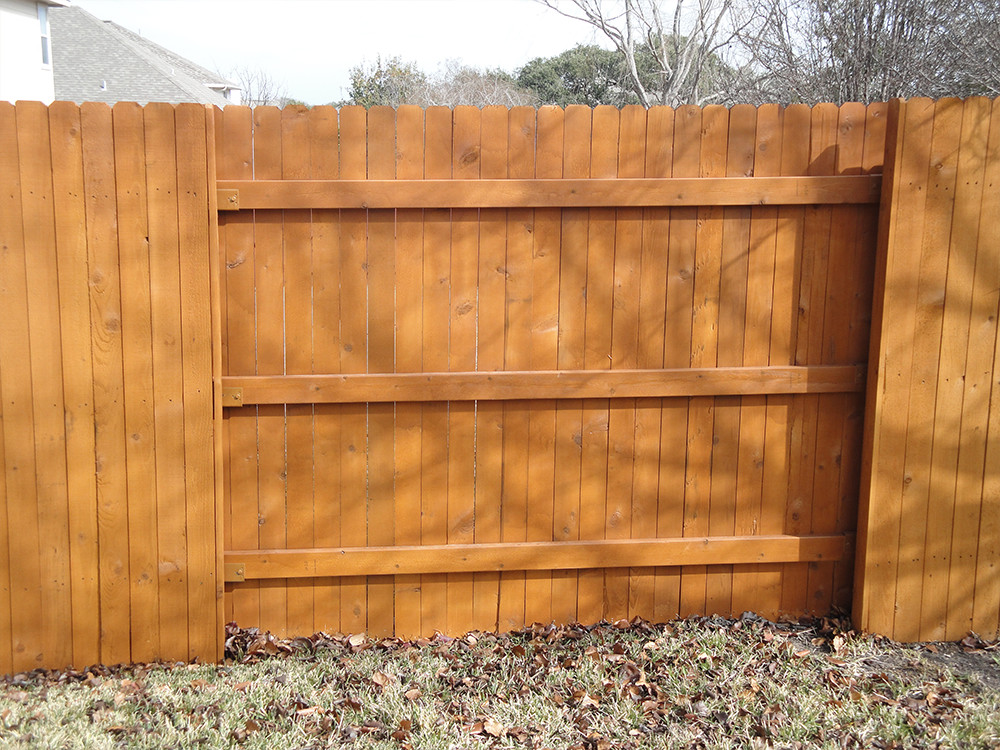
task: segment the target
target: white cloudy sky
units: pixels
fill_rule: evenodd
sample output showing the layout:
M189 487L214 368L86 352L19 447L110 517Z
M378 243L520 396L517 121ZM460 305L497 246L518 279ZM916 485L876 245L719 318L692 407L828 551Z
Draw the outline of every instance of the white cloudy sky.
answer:
M76 4L100 18L116 22L208 68L224 73L238 66L260 67L285 86L287 95L315 105L345 98L349 69L363 61L395 55L417 62L422 69L431 73L445 60L458 59L478 67L499 67L511 71L534 57L554 55L579 43L601 42L586 24L563 17L531 0L74 0Z

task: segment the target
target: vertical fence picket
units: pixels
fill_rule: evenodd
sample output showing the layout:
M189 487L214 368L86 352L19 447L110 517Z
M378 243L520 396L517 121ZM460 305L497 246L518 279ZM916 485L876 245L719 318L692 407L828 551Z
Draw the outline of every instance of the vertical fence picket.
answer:
M744 364L744 333L747 327L746 314L748 297L751 209L746 207L729 207L722 211L722 253L719 295L718 348L717 362L718 366L739 366ZM746 440L743 418L748 399L737 397L717 398L713 440L711 502L709 529L711 535L735 535L738 506L753 506L753 496L740 494L740 470L749 468L740 464L741 447ZM753 175L757 110L749 105L736 105L730 112L725 175L735 177L745 177ZM728 615L733 610L734 566L716 566L708 572L706 584L706 611ZM727 466L731 469L716 476L715 466Z
M639 310L637 324L637 367L653 369L663 366L665 342L664 329L668 285L670 213L668 208L654 207L642 210L642 230L640 258ZM660 528L661 510L665 515L670 501L660 493L660 455L662 422L667 401L662 398L636 399L635 462L632 490L633 496L633 534L640 533L658 537L666 532ZM670 177L672 168L674 114L672 108L652 107L646 114L645 153L644 176L663 178ZM629 618L637 616L662 622L675 614L661 611L657 594L657 568L630 568L630 588Z
M531 261L531 300L529 321L528 362L531 369L551 370L557 367L561 225L559 209L539 209L534 210ZM556 405L553 401L540 400L529 403L527 518L526 541L551 541L553 537L554 506ZM564 111L557 107L541 107L537 113L536 147L534 177L553 180L562 177L562 165L564 130ZM547 571L530 571L525 574L525 623L549 623L552 619L552 575Z
M341 324L339 244L340 214L336 209L312 210L312 259L313 281L312 316L313 373L337 373L341 367ZM316 546L337 548L341 543L341 440L342 406L322 404L314 406L314 523L313 534ZM310 166L312 179L338 179L340 172L338 112L333 107L323 106L309 109ZM322 632L340 632L340 580L332 578L315 579L313 590L313 620L315 629Z
M313 285L314 273L311 215L310 210L287 210L282 213L281 262L284 272L284 373L289 374L307 374L313 371L313 333L315 326L312 312L314 293ZM288 405L286 411L287 457L285 471L286 500L284 510L287 529L286 541L290 548L309 548L315 545L315 450L313 405ZM301 107L285 107L280 113L281 179L308 179L312 172L311 159L312 143L307 109ZM310 581L289 581L287 595L287 627L289 633L314 633L314 603L313 588Z
M587 245L587 273L584 363L585 369L607 369L611 368L612 323L615 239L615 210L607 208L592 208L589 213ZM582 539L604 539L606 534L606 510L607 506L609 401L605 399L584 400L581 454L581 511L580 522ZM591 137L590 178L611 178L616 176L620 121L619 110L602 105L594 110ZM605 617L605 571L601 569L580 570L578 612L581 622L597 622Z
M973 629L980 634L997 634L1000 630L1000 521L1000 471L984 471L977 539L976 574L973 591ZM989 230L1000 222L1000 192L994 188L1000 184L1000 102L993 100L991 110L983 200L979 218L979 252L991 260L984 270L984 284L995 290L1000 289L1000 270L996 267L1000 259L1000 233ZM995 467L999 465L997 449L1000 444L1000 404L996 400L1000 392L995 374L1000 366L1000 348L994 344L994 357L990 371L994 374L989 395L989 406L985 445L985 467ZM994 296L991 304L999 303Z
M256 373L256 331L254 217L252 212L222 212L220 219L220 232L224 232L221 249L224 284L226 292L223 329L226 346L226 359L223 365L227 374ZM225 513L228 519L231 549L257 549L259 544L259 505L257 431L257 407L227 410L223 415L226 426L226 486ZM252 117L250 108L230 106L224 110L218 168L219 178L248 179L253 176ZM230 593L232 621L243 627L260 621L260 586L258 581L248 581L233 588Z
M154 390L153 343L150 253L145 160L133 158L133 149L145 150L144 113L139 104L117 103L112 110L116 152L116 199L119 233L119 260L121 269L123 358L126 431L130 438L126 443L126 467L129 501L128 516L130 552L132 659L150 661L160 657L159 580L158 560L157 507L153 500L157 498L156 447L154 400L148 396Z
M33 402L30 362L26 354L29 350L28 294L22 206L16 107L0 101L0 164L6 188L0 195L0 239L6 251L0 254L0 299L7 314L0 316L0 388L4 401L3 421L5 454L7 547L9 558L10 607L9 611L11 640L6 646L11 670L31 669L44 662L45 654L38 623L41 618L42 588L39 532L35 483L34 425L31 410L16 406Z
M449 348L450 291L449 286L451 237L450 212L446 209L424 211L422 334L423 338L423 372L443 372L448 370ZM450 456L448 426L449 405L445 402L423 403L421 458L421 501L423 512L421 538L422 544L446 544L448 531L448 473ZM453 126L451 109L432 106L425 111L424 177L448 180L452 176ZM447 627L447 574L429 574L421 576L421 626L424 632L445 631Z
M919 615L921 640L943 640L948 625L949 569L954 562L951 543L956 520L956 477L961 429L972 287L975 274L976 251L972 232L962 222L960 199L968 202L970 186L966 185L970 142L963 143L963 121L967 104L957 100L939 100L935 105L935 120L931 154L931 174L927 181L927 215L923 253L940 273L934 278L922 279L918 306L918 335L923 337L917 343L923 379L912 387L927 398L923 420L914 409L911 396L911 435L920 436L928 463L915 471L927 471L927 526L935 531L924 538L922 593ZM933 421L925 420L928 413L933 413ZM919 325L927 319L926 329Z
M961 420L959 430L944 433L955 443L956 455L953 525L948 576L948 595L943 620L945 634L973 630L975 576L968 571L977 569L978 528L982 522L982 490L977 486L984 475L985 442L980 437L987 434L989 410L986 382L990 379L993 349L996 343L998 305L996 299L999 258L984 251L987 246L980 233L979 217L983 214L990 120L990 101L978 98L965 101L950 248L948 306L952 308L954 336L965 338L966 353L952 366L961 373L957 378L961 388Z
M452 231L449 276L450 281L449 320L449 370L467 372L476 370L476 330L479 251L478 209L456 209L451 212ZM449 403L448 520L448 542L454 544L468 544L474 542L475 520L475 401ZM480 176L481 148L481 112L477 107L461 106L453 111L452 163L454 178L475 179ZM447 620L449 632L464 633L474 626L474 586L472 573L452 573L447 576Z
M691 309L694 303L695 255L697 216L697 208L684 207L670 209L668 244L669 249L667 270L666 311L662 334L664 341L663 368L681 368L689 366L692 337L692 320ZM684 535L684 510L687 500L685 473L687 461L688 402L684 399L664 399L661 423L657 532L659 537L679 537ZM672 171L674 177L694 177L698 176L701 121L701 109L685 105L674 112ZM656 618L674 618L681 612L681 577L679 567L658 568L656 584Z
M722 258L722 208L704 207L697 210L697 220L694 275L694 298L691 310L691 333L690 367L712 367L717 364L720 279ZM696 397L689 400L687 444L687 465L685 473L684 536L707 536L710 532L712 505L712 481L711 468L717 400L710 397ZM723 176L725 172L728 137L728 111L721 107L711 106L703 110L698 173L701 177ZM692 566L681 575L681 616L706 610L707 574L705 566Z
M101 642L100 661L108 664L130 660L130 579L126 497L125 446L120 286L116 208L114 202L116 156L114 150L111 109L104 104L84 103L81 107L81 131L83 138L84 180L92 327L91 334L94 374L95 446L96 479L98 490L98 520Z
M367 368L367 278L366 215L363 210L343 210L341 214L339 253L341 292L340 296L341 352L340 371L344 373L362 373ZM341 429L341 469L340 478L341 544L345 547L360 547L365 545L367 536L367 404L350 404L344 405ZM342 179L364 179L367 172L367 114L362 107L344 107L340 113L340 171ZM347 633L363 633L367 627L367 589L365 577L352 576L341 579L341 630Z
M214 248L209 236L215 229L209 215L209 159L206 132L212 123L206 107L192 103L178 105L175 114L176 126L180 283L176 294L182 298L181 321L183 375L185 498L187 556L183 563L187 572L188 658L206 660L218 658L217 578L218 570L215 494L216 489L214 432L215 402L212 385L215 366L213 349L218 346L212 318L212 298L218 292L212 289L211 254Z
M530 365L530 315L532 296L530 269L532 247L533 215L531 209L520 208L507 210L507 238L505 262L506 280L504 348L504 369L528 369ZM503 429L503 481L501 493L501 542L526 542L529 455L528 450L530 424L529 403L522 401L511 401L504 404ZM534 108L518 107L510 111L508 127L508 176L512 178L533 177L536 125ZM503 572L500 579L499 628L503 630L522 627L525 623L525 572Z
M368 278L368 372L392 372L394 368L395 313L394 308L395 286L395 216L393 210L373 210L368 212L368 248L366 269ZM371 546L391 546L394 540L393 465L394 404L390 403L369 404L368 428L369 444L368 477L367 544ZM368 113L368 144L367 175L369 179L392 179L395 175L396 149L396 112L388 107L372 107ZM393 612L394 582L389 576L368 577L368 632L374 636L387 636L393 633Z
M838 364L854 362L864 357L851 340L859 336L852 322L858 308L870 307L870 298L859 292L862 285L854 280L873 275L871 244L859 242L859 228L865 220L863 208L858 206L835 206L832 210L828 272L821 364ZM852 437L859 434L863 405L860 394L825 394L821 401L819 429L830 436L819 443L816 461L826 469L819 481L829 481L830 493L816 500L812 527L813 533L835 533L842 530L838 521L848 508L856 517L858 485L851 472L857 441ZM835 174L862 174L867 114L865 105L846 104L839 108ZM810 574L810 587L817 612L827 611L835 605L843 607L847 604L852 565L839 563L818 564Z
M503 370L505 345L506 255L507 234L506 211L498 207L480 210L476 368L480 371ZM505 405L501 402L478 401L476 408L475 543L495 543L501 540L501 498L503 494L503 436ZM481 119L480 177L494 179L507 177L508 159L508 108L499 106L483 108ZM498 630L500 574L494 572L474 573L474 628L482 630Z
M396 372L420 372L422 365L423 212L419 209L396 211L395 272ZM396 403L394 470L395 492L395 543L399 545L419 545L421 541L421 478L422 406L418 403ZM424 114L421 108L411 105L398 108L396 119L396 178L401 179L422 179L424 171ZM395 634L400 637L414 637L421 634L421 588L419 575L396 576L395 583Z
M562 210L559 281L558 339L557 369L583 370L584 361L587 270L587 254L578 249L586 247L589 217L587 208ZM581 499L580 494L583 400L566 400L556 403L555 465L553 525L555 541L580 540ZM566 108L564 117L563 156L562 177L579 179L589 177L592 109L575 104ZM578 620L578 571L554 571L552 582L552 615L557 621L568 622Z
M88 293L87 243L84 193L82 140L79 107L69 102L57 102L49 107L50 138L53 164L53 207L55 214L55 240L58 256L59 291L64 381L63 387L66 410L66 444L69 509L68 523L71 582L71 612L73 640L73 662L80 665L98 653L100 636L97 528L97 487L94 472L94 444L93 369L90 337L91 323ZM6 559L7 533L4 527L0 532L0 566ZM0 644L9 644L9 633L0 632ZM9 631L9 618L0 619ZM3 585L7 603L10 589ZM5 514L0 513L0 523L6 524ZM0 445L0 457L5 453ZM1 655L0 662L8 663Z
M145 130L146 188L152 198L148 205L150 268L150 290L152 321L153 408L157 446L156 455L157 560L158 564L159 626L161 650L169 653L188 652L188 637L186 517L185 511L186 485L184 446L183 363L179 257L180 251L175 110L170 104L153 104L146 107L144 121ZM131 159L130 154L120 152L120 159Z
M743 328L742 361L743 366L767 366L771 334L771 313L776 277L776 249L778 209L774 207L753 208L750 215L746 275L745 319ZM765 492L763 488L766 469L772 459L765 449L768 406L766 396L746 396L741 399L735 521L735 534L752 536L763 534ZM780 173L781 147L781 114L778 105L765 105L756 110L752 165L754 176L775 176ZM765 594L774 587L775 566L733 566L731 611L734 615L753 610L762 611ZM771 617L776 616L778 604L772 601L766 606Z
M32 394L32 417L35 446L37 519L40 547L40 564L42 607L37 623L46 657L60 664L72 658L72 638L64 615L70 608L68 537L68 511L61 333L59 325L59 304L51 173L53 168L49 138L48 112L40 102L23 102L17 105L17 143L20 168L21 202L24 225L25 282L32 292L28 298L28 323L30 346L25 353L30 363Z
M615 211L615 225L613 291L611 318L610 364L611 368L634 369L638 366L638 331L639 319L642 225L642 208L620 208ZM634 492L635 437L637 416L635 399L615 399L609 403L608 436L608 482L605 512L606 537L610 539L628 539L638 527L638 520L633 518L633 512L646 498L637 498ZM621 110L618 144L617 176L621 178L636 178L645 175L646 109L638 106L628 106ZM629 613L629 569L608 569L605 574L605 617L615 621L627 618Z
M765 472L764 524L771 533L786 533L787 515L801 512L801 499L796 496L803 481L799 468L802 442L801 423L804 397L781 397L769 397L766 451L768 455L767 468L774 468L774 473ZM775 282L770 359L770 365L794 364L799 331L800 297L805 264L803 245L807 209L799 206L779 207L777 235ZM787 176L805 175L809 168L810 152L811 110L806 104L795 104L785 109L782 128L781 174ZM776 610L788 612L804 605L794 599L804 588L802 567L792 563L783 565L780 581L781 588Z

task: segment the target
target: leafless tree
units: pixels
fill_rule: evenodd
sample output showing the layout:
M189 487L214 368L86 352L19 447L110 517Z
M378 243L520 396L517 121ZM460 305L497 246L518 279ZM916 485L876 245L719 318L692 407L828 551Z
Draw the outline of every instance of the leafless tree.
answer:
M732 46L741 30L750 20L746 14L734 13L736 0L675 0L671 3L654 0L537 0L565 16L586 22L605 35L625 58L636 94L643 105L664 104L675 106L682 104L701 104L725 99L724 53ZM644 69L644 56L653 60L652 77Z
M739 34L741 44L751 62L743 71L753 73L733 82L732 97L744 101L833 101L882 101L899 96L963 96L978 93L996 93L1000 84L1000 55L998 49L1000 0L760 0Z
M941 46L941 54L954 72L952 85L954 91L960 95L985 95L993 97L1000 95L1000 0L967 0L956 3L955 14L950 33Z
M424 106L450 106L469 105L479 107L491 105L502 105L508 107L537 104L535 94L519 86L512 76L502 71L480 69L463 64L455 59L444 64L436 75L426 78L415 93L414 103Z
M450 106L468 105L480 107L491 105L515 106L536 104L536 98L533 93L519 86L511 75L500 70L481 70L454 60L445 63L435 75L429 76L418 69L415 63L395 57L385 60L378 58L374 64L363 64L351 69L350 102L367 107L381 105L396 107L404 103L422 106Z
M228 77L240 86L242 93L242 104L251 107L269 105L279 106L288 101L287 93L285 87L264 70L247 66L240 66L229 71Z

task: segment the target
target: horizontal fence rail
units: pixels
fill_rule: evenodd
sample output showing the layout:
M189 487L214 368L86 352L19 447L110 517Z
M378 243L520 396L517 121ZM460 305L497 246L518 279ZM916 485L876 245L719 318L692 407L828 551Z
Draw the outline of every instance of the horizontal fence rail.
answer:
M853 548L853 535L787 536L775 536L608 540L571 542L538 542L498 544L403 546L378 548L305 549L227 551L226 556L226 582L283 578L311 578L335 576L459 573L542 570L570 570L656 566L794 563L842 560Z
M728 206L878 203L882 178L878 175L849 175L845 176L677 178L552 179L406 180L219 180L219 210L272 209L486 208L603 207L673 207L709 205Z
M224 406L232 407L255 404L361 403L504 400L623 398L673 398L677 397L861 392L864 388L865 367L860 365L802 367L735 367L656 370L562 371L410 373L347 375L227 376L222 379Z

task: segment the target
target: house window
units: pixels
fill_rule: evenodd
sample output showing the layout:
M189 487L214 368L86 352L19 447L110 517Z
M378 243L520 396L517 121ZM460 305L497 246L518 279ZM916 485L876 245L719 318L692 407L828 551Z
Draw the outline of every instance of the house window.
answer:
M44 3L37 3L37 10L40 27L41 41L42 65L51 65L50 52L50 38L47 7Z

